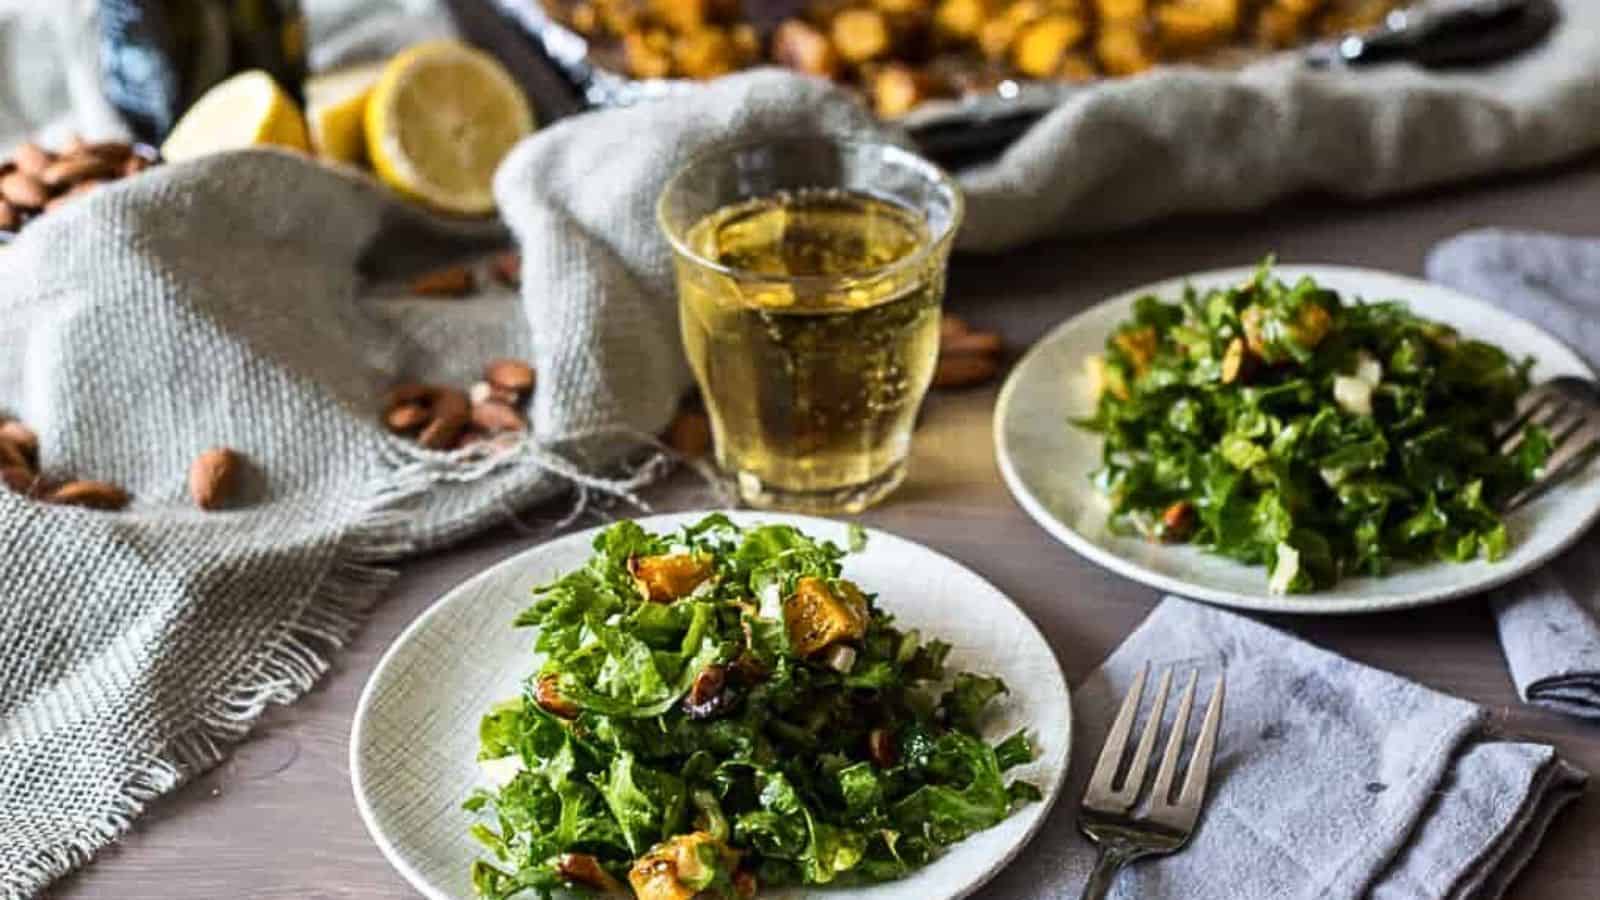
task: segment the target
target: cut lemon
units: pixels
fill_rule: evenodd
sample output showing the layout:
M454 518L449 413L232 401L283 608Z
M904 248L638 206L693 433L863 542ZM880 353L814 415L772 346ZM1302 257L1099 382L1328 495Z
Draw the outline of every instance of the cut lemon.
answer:
M469 215L490 214L496 209L491 189L494 172L508 151L535 128L532 111L516 82L492 57L454 41L435 41L412 47L389 62L368 100L365 118L368 157L378 177L399 193L445 212Z
M176 162L221 151L265 144L274 144L306 151L309 145L304 119L294 100L264 71L254 70L238 74L214 86L197 100L177 123L160 150L166 160Z
M312 144L319 157L347 164L360 164L366 157L364 126L365 110L373 88L384 69L383 62L342 69L314 76L305 81L306 117Z

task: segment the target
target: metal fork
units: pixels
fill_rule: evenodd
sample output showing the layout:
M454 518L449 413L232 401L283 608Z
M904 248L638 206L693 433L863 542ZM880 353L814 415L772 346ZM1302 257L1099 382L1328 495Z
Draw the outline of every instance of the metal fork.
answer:
M1561 376L1535 386L1520 402L1518 417L1499 434L1496 445L1506 452L1512 452L1521 441L1528 425L1537 425L1549 430L1554 450L1536 481L1503 503L1502 511L1511 512L1537 499L1558 485L1574 478L1600 453L1600 384L1585 378Z
M1195 695L1198 672L1192 672L1184 689L1143 816L1135 815L1172 679L1171 667L1163 672L1153 702L1153 706L1119 788L1116 782L1149 671L1148 665L1137 675L1112 725L1083 798L1078 821L1080 829L1100 849L1097 861L1080 900L1103 900L1123 866L1142 857L1175 853L1187 843L1199 817L1213 760L1223 706L1224 680L1217 678L1180 792L1173 796L1173 785Z

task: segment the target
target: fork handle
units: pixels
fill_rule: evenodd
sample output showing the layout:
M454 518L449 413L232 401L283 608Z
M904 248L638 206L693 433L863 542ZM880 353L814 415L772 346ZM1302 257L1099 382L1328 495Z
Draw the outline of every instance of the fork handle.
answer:
M1109 894L1121 869L1135 857L1121 848L1109 847L1102 845L1099 850L1094 868L1080 896L1080 900L1104 900Z

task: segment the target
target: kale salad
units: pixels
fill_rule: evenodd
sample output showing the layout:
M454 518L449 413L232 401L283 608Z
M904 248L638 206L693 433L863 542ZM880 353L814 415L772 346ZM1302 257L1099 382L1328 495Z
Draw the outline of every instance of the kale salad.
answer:
M1187 542L1242 562L1267 567L1270 591L1289 594L1326 589L1348 574L1384 575L1403 561L1499 559L1508 551L1508 529L1496 509L1533 481L1551 452L1550 435L1530 426L1505 450L1494 437L1528 387L1532 360L1515 360L1500 348L1412 314L1402 302L1353 302L1305 277L1291 284L1274 277L1269 260L1247 283L1206 292L1188 288L1177 303L1144 296L1086 367L1099 395L1093 416L1076 424L1103 435L1103 462L1092 478L1110 504L1110 528L1160 541Z
M949 644L897 627L873 595L842 576L847 550L780 523L743 529L717 514L676 532L658 535L626 520L598 534L589 563L541 587L515 625L538 629L533 648L544 659L519 696L496 705L481 719L479 761L493 789L479 789L464 805L479 818L470 831L488 850L471 871L474 888L482 898L550 897L557 888L654 900L749 897L766 886L856 884L900 878L930 862L941 849L1004 820L1017 806L1040 798L1037 789L1004 773L1036 756L1023 731L991 745L980 734L986 707L1008 689L999 679L972 673L944 673ZM859 550L866 535L852 529L851 550Z

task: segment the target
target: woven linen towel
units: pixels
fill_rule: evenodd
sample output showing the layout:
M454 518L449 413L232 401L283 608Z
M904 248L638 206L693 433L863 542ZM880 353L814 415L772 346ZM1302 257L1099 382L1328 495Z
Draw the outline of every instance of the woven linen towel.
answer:
M1379 900L1497 897L1537 847L1552 816L1582 790L1587 777L1561 760L1549 746L1489 735L1484 709L1337 656L1235 614L1170 597L1074 692L1074 730L1069 784L1043 830L996 881L999 891L1039 897L1076 897L1094 862L1094 849L1075 829L1077 804L1116 710L1139 667L1175 667L1177 686L1191 669L1200 672L1200 710L1218 673L1227 675L1225 709L1206 808L1190 846L1180 854L1135 864L1120 875L1113 898L1212 900L1370 897ZM1198 731L1198 713L1190 721L1191 734Z
M1546 568L1490 595L1500 638L1517 691L1526 701L1574 715L1600 719L1600 535L1592 532ZM1481 230L1445 242L1434 250L1427 261L1428 277L1499 305L1567 340L1592 364L1600 358L1600 240Z

